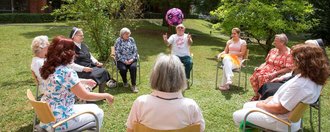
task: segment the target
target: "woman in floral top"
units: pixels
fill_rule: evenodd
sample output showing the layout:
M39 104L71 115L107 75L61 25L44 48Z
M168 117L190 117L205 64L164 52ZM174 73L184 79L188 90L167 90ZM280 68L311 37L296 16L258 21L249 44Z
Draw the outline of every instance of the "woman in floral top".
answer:
M293 60L291 56L290 49L286 45L288 41L288 39L285 34L276 34L275 37L274 42L275 48L271 49L268 54L266 60L266 62L262 64L255 70L253 74L250 78L250 81L254 91L255 95L251 100L252 101L258 100L259 98L258 90L263 84L270 81L276 77L280 75L282 75L288 72L290 72L293 65Z
M75 54L74 49L74 45L73 41L62 36L58 36L53 39L51 44L46 55L46 60L41 70L41 76L45 81L44 86L46 89L43 96L41 100L47 102L52 110L55 117L57 121L46 124L41 122L40 126L48 131L51 131L51 126L60 121L67 118L72 115L79 112L86 111L91 111L95 113L98 117L99 122L101 128L103 117L103 110L94 104L75 104L75 96L87 100L99 100L106 99L110 105L113 101L114 97L107 93L95 93L89 92L84 88L80 82L76 72L66 66L71 63ZM56 128L55 131L67 131L75 129L87 123L96 120L93 116L89 114L84 114L79 116Z
M136 86L136 72L137 66L136 68L138 56L137 55L137 49L135 41L132 37L130 37L131 32L130 31L128 28L122 28L120 31L120 37L117 38L115 45L115 52L117 64L117 68L119 69L120 73L121 76L124 83L124 87L128 87L129 86L127 82L127 72L129 69L130 73L131 81L132 85L131 90L134 92L138 92L138 88Z

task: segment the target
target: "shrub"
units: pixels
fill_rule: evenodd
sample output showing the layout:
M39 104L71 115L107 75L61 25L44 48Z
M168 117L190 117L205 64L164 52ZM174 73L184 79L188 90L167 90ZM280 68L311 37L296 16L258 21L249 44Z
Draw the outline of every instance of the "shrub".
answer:
M36 23L51 22L55 20L55 17L50 14L44 14L26 13L1 13L0 16L0 23Z

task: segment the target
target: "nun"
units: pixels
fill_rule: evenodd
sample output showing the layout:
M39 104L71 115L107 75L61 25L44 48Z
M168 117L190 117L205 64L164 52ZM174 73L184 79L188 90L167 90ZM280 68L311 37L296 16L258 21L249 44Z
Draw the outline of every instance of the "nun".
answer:
M82 29L75 27L73 27L69 37L72 39L75 45L75 51L76 55L73 64L69 66L78 73L79 78L92 79L99 85L99 92L102 93L104 92L104 88L106 85L111 88L116 86L116 80L112 79L108 71L104 68L102 68L103 64L93 57L93 56L89 51L89 50L88 46L84 43L83 44L84 36Z

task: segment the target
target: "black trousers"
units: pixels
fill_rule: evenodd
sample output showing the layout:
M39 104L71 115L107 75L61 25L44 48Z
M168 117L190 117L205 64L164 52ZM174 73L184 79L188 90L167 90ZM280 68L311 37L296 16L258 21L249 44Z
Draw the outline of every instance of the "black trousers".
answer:
M284 82L269 82L271 83L266 83L262 85L260 89L258 91L259 94L261 95L260 100L264 100L271 96L273 96L276 92L281 86L282 84L283 86Z
M136 85L136 78L137 66L136 68L137 63L136 61L129 65L126 65L125 63L118 61L117 62L117 67L119 70L121 76L124 83L127 83L127 74L128 70L130 71L131 83L132 85Z

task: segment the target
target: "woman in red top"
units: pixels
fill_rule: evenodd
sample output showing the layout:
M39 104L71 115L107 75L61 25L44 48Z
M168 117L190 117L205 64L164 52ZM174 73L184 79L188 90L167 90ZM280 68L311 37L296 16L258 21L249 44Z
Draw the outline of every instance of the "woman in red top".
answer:
M259 98L258 91L261 86L265 83L280 75L284 74L290 71L293 65L293 61L291 56L290 49L286 45L288 41L288 39L286 35L282 33L283 34L279 34L275 35L274 43L275 47L275 48L271 49L268 54L266 58L266 62L262 64L257 68L256 69L253 74L250 78L250 82L254 91L255 95L251 100L252 101L258 100Z

